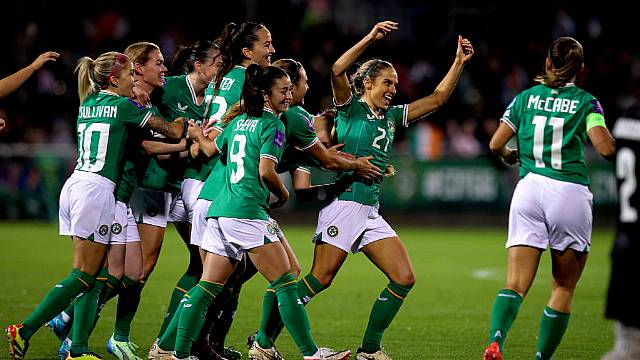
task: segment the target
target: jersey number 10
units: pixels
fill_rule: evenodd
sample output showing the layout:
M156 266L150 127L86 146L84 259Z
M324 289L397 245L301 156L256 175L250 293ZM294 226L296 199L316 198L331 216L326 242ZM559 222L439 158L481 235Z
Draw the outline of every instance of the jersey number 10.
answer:
M78 145L79 153L78 162L75 169L79 170L96 173L101 171L105 164L110 128L110 124L104 123L92 123L88 125L85 123L80 123L77 129L79 147Z

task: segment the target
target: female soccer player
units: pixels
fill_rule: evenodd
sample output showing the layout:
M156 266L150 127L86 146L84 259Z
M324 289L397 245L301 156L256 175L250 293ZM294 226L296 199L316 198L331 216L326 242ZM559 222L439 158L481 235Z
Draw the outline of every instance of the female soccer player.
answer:
M507 333L516 317L521 303L533 282L542 253L547 247L551 248L553 282L551 296L542 314L535 359L550 359L559 343L568 325L573 294L587 259L592 227L592 195L588 187L590 182L584 158L584 143L588 137L598 152L605 157L612 157L616 151L614 141L606 127L602 109L597 99L574 84L576 76L583 67L584 57L583 46L573 38L562 37L552 41L545 63L545 73L535 78L540 84L518 94L507 108L490 142L490 149L508 164L520 163L520 180L514 192L509 215L507 286L499 291L493 307L488 344L483 359L500 359ZM518 149L509 148L505 145L515 135L518 141Z
M375 301L361 347L357 350L357 359L391 359L381 347L382 335L393 319L415 281L412 268L407 251L395 232L378 213L378 199L382 178L371 180L356 177L355 181L320 211L316 232L314 258L311 272L303 278L298 289L298 296L305 304L315 295L329 286L349 253L363 251L376 266L383 271L390 281ZM432 94L407 105L389 106L396 92L397 74L390 62L376 59L367 61L358 68L350 83L346 73L361 54L373 43L397 28L397 22L385 21L375 25L371 32L341 56L332 66L332 88L337 109L336 126L338 142L345 144L343 151L359 156L373 156L372 163L383 170L387 165L397 124L406 125L434 111L444 104L452 92L466 63L473 56L473 47L468 40L458 36L456 56L451 68ZM340 174L338 180L352 174Z
M189 356L190 346L199 331L209 304L223 288L225 282L245 252L249 256L256 267L270 282L277 295L283 320L305 359L347 359L351 351L335 352L316 346L311 338L306 313L297 299L294 278L290 271L290 262L267 213L267 209L281 207L288 200L288 192L276 174L276 166L281 157L285 139L284 126L278 117L283 112L287 111L291 100L291 83L287 75L281 69L270 66L264 69L257 65L252 65L247 69L242 95L244 101L233 107L225 117L233 118L223 133L215 139L215 148L226 157L225 183L208 211L207 229L201 247L207 251L202 279L176 315L180 314L173 358L183 358ZM279 199L275 203L267 204L270 191ZM190 133L196 135L199 128Z
M127 135L129 128L148 127L170 138L178 139L182 136L184 128L184 117L169 122L152 115L149 110L130 100L134 83L132 63L126 55L115 52L101 54L96 60L86 57L80 60L76 69L78 73L78 90L81 104L77 124L79 151L78 162L74 172L63 187L60 198L60 234L72 236L73 243L73 269L70 275L52 288L32 314L22 324L9 326L6 330L11 355L13 359L23 359L28 347L28 341L40 327L69 304L72 299L93 285L96 274L102 266L111 234L111 225L114 219L115 203L114 192L122 162ZM71 352L69 358L88 359L98 359L95 354Z

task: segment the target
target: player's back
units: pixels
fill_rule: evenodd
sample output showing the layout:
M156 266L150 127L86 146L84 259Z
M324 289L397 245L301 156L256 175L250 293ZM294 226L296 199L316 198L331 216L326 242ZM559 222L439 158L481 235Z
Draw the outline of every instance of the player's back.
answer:
M584 144L587 138L586 124L588 116L593 113L602 116L602 110L598 101L592 95L572 84L557 88L552 88L545 85L538 85L524 91L517 96L504 114L503 119L516 131L520 158L520 177L532 172L559 180L589 185L589 178L584 159Z

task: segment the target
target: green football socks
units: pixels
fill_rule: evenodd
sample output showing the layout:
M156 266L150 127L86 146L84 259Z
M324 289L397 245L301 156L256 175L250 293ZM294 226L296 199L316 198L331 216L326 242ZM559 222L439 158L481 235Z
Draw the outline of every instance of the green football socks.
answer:
M361 350L368 353L372 353L381 349L381 342L384 332L388 327L396 315L413 285L401 285L391 282L383 289L375 302L372 309L369 320L364 336Z
M309 320L298 294L297 283L293 275L288 272L271 283L271 288L275 290L277 301L277 306L280 312L281 317L286 327L301 353L305 356L313 355L317 351L317 347L314 342L311 336ZM266 295L264 300L271 301L267 299ZM269 312L262 315L267 316Z
M498 292L493 306L488 344L495 342L498 342L501 352L507 334L517 315L523 299L517 292L509 289L503 289Z
M175 356L179 358L187 358L190 354L192 345L196 340L203 325L207 310L210 304L217 295L222 291L224 284L200 280L198 284L192 291L191 295L188 299L181 307L175 342L174 351ZM164 333L168 335L168 331Z
M552 355L559 344L568 326L570 315L570 313L563 313L552 309L546 306L541 317L540 327L540 331L538 339L536 355L535 360L542 360L551 359Z
M95 281L95 276L83 272L77 269L73 269L69 275L64 279L51 288L42 301L24 322L24 326L20 331L20 336L27 340L43 325L59 313L79 294L83 291L91 287Z
M116 320L114 332L114 339L117 341L129 341L130 327L140 302L141 295L145 282L141 281L137 282L125 276L122 281L120 291L120 295L118 301L116 313Z
M199 277L193 276L185 273L178 281L172 293L168 308L166 313L157 338L161 338L164 333L169 325L181 301L184 296L190 289L198 284Z

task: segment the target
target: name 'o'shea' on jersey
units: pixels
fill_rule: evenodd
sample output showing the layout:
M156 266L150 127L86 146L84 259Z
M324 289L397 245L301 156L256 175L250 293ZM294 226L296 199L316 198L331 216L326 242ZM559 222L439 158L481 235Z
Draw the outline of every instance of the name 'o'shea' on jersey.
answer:
M259 166L261 158L266 158L278 163L281 158L285 143L285 131L284 124L271 111L264 109L262 117L249 117L245 113L233 119L215 140L216 145L226 160L226 165L224 169L224 185L219 188L217 196L212 202L208 212L208 217L220 217L268 220L268 203L270 192L262 180L259 173Z
M107 91L100 92L88 95L80 105L77 123L78 145L78 158L75 170L95 173L117 183L122 167L122 161L126 146L125 145L128 134L128 127L143 127L151 116L151 112L146 108L130 99Z
M509 125L517 135L518 147L520 159L520 177L524 177L527 173L532 172L558 180L588 185L590 181L584 159L584 144L587 139L587 122L590 117L603 117L604 113L599 101L592 95L572 84L568 84L559 88L552 88L541 84L526 90L517 95L508 107L501 119Z
M382 117L374 114L366 102L352 94L351 98L344 104L337 107L337 115L335 120L338 142L345 144L341 151L355 155L356 157L373 156L370 162L379 168L384 170L388 164L392 149L396 126L400 124L406 126L408 125L408 105L399 105L389 107ZM337 197L341 200L348 200L367 205L377 205L383 180L379 178L372 181L358 180ZM348 174L342 173L339 178Z

